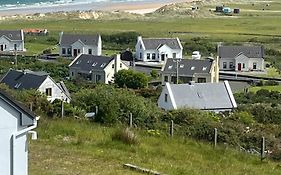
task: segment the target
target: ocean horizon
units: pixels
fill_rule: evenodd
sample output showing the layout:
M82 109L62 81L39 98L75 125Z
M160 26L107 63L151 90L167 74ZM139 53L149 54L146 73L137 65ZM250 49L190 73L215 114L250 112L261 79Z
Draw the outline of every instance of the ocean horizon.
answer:
M113 2L111 3L118 2L135 2L148 1L146 0L1 0L0 3L0 10L16 9L27 8L47 6L61 6L65 5L84 4L97 3L101 3L106 2L104 3Z

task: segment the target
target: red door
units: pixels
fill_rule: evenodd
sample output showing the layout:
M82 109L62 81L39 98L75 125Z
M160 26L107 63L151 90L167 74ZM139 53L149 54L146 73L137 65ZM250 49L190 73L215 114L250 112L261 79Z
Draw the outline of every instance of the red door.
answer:
M238 63L238 71L241 71L241 63Z

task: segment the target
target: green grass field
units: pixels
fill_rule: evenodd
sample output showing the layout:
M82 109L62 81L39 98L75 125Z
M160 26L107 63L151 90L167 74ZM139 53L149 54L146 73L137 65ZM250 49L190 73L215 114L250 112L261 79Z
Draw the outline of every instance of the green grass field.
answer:
M165 174L170 174L177 175L184 174L199 175L203 174L214 175L227 174L238 175L242 174L253 175L261 174L268 175L276 175L281 173L281 166L277 163L266 160L261 163L259 157L245 154L224 146L220 146L214 150L213 145L201 142L197 142L187 138L180 138L176 136L172 139L164 133L160 133L160 135L153 136L144 131L136 130L140 143L137 145L127 145L118 141L112 141L111 134L116 131L117 127L106 127L84 121L70 120L41 120L37 129L39 138L38 140L30 142L29 151L29 165L31 175L55 175L59 174L64 175L115 174L139 174L130 170L124 169L122 165L128 163L155 170Z
M281 92L281 86L254 86L256 87L252 87L248 90L250 90L250 92L257 92L258 90L265 89L271 91L276 91Z

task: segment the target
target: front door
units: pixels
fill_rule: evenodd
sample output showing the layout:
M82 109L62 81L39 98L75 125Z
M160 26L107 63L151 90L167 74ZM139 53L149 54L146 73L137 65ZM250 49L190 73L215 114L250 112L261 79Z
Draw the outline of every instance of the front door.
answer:
M73 50L74 54L74 57L76 57L78 53L77 54L77 49L75 49Z
M165 61L165 54L161 54L161 61Z
M238 71L241 71L242 66L241 63L238 63Z

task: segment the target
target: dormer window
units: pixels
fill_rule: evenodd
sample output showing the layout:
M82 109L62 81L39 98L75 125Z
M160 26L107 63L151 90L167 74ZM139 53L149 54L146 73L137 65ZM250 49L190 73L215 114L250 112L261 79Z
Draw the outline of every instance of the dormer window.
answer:
M112 64L112 68L114 68L114 64Z
M191 70L195 70L195 67L193 66L192 65Z

